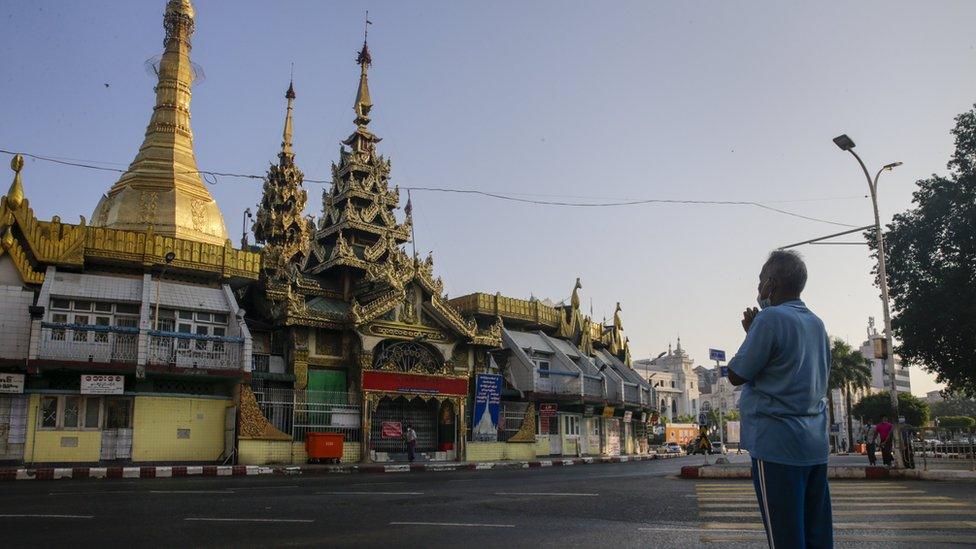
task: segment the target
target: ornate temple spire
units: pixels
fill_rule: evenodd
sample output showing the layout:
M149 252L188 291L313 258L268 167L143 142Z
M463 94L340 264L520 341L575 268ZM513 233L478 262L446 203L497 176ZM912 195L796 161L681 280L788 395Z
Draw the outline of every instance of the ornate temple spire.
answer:
M271 164L266 178L253 229L256 241L265 244L264 255L265 272L272 278L282 282L289 274L290 264L299 264L306 254L310 239L311 226L303 215L308 193L302 188L303 174L295 165L295 155L292 149L292 128L293 103L296 96L292 80L285 94L287 102L285 121L278 165Z
M294 161L294 153L292 147L293 124L292 120L293 108L293 102L296 97L292 79L285 94L287 106L281 146L283 150L279 153L280 165L284 167L292 165Z
M158 234L222 245L227 241L227 232L220 210L201 179L193 151L193 136L190 124L191 87L196 76L196 70L190 61L191 39L195 24L195 13L190 0L170 0L166 6L164 17L164 52L154 68L158 78L155 105L138 153L128 169L100 201L93 214L92 225L129 230L145 230L150 226Z
M365 39L363 45L359 52L356 61L360 66L360 77L354 106L356 131L342 143L351 148L353 153L363 162L369 162L370 158L375 155L375 146L381 139L369 131L367 127L371 120L369 115L373 105L368 85L368 69L373 62L368 48L368 44Z

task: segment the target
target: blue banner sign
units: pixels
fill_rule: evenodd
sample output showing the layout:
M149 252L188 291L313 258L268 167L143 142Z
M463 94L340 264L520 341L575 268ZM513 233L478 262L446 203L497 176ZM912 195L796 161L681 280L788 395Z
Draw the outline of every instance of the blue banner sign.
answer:
M709 348L709 352L710 360L719 361L726 361L726 354L724 350L714 349Z
M500 409L500 399L503 381L501 375L489 374L479 374L476 376L473 417L473 440L491 442L497 442L497 437Z

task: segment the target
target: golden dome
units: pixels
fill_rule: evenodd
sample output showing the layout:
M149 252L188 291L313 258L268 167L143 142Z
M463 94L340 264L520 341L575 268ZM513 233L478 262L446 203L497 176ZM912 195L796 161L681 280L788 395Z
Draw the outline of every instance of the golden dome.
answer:
M171 0L167 5L165 17L166 31L165 50L159 63L155 107L139 151L127 170L99 202L92 216L92 225L129 230L145 230L151 226L155 233L219 245L227 242L227 232L220 210L201 178L194 155L190 115L191 88L194 76L189 56L194 10L189 0Z

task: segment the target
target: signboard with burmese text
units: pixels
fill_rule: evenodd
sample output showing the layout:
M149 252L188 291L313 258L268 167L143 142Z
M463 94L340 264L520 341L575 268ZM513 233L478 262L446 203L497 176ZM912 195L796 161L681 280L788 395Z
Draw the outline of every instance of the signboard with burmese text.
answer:
M88 394L119 395L124 393L124 376L120 375L88 374L81 374L80 394Z
M0 373L0 393L9 393L20 394L24 392L24 382L25 378L24 374L8 373Z

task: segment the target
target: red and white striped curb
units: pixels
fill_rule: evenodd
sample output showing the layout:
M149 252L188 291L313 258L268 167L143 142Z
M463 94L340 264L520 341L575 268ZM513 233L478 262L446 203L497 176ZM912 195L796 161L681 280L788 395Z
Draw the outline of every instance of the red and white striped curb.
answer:
M0 480L50 480L100 478L158 478L200 476L249 476L275 473L272 467L236 465L238 466L221 466L205 465L203 466L144 466L122 467L81 467L18 469L0 469Z
M668 459L681 456L666 454L649 454L645 455L614 456L487 462L387 464L360 464L293 466L215 466L211 465L195 466L143 466L121 467L81 467L0 469L0 480L50 480L100 478L161 478L199 476L303 475L375 473L444 472L467 470L520 469L555 467L607 463L621 463L659 459Z

